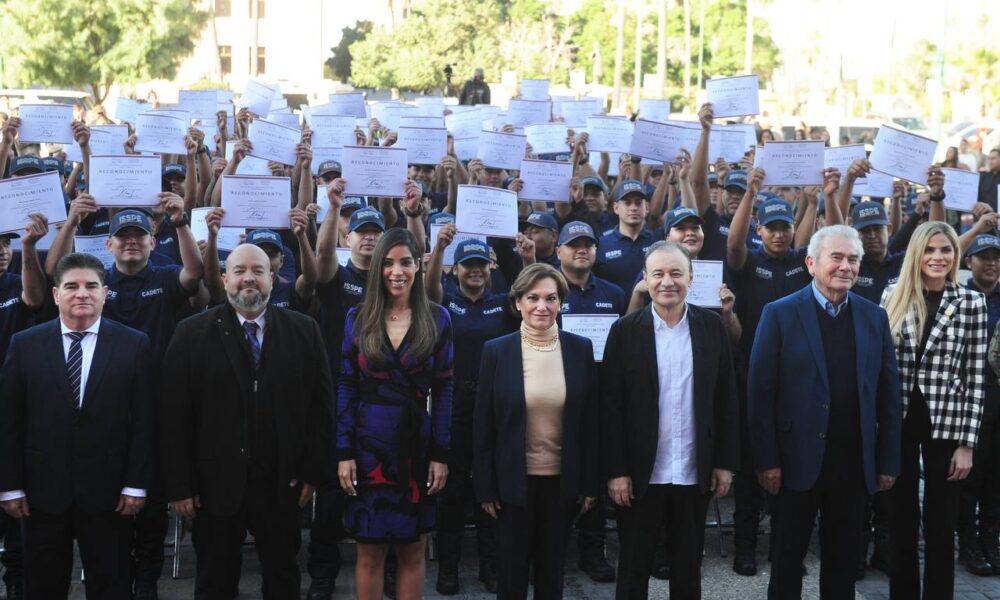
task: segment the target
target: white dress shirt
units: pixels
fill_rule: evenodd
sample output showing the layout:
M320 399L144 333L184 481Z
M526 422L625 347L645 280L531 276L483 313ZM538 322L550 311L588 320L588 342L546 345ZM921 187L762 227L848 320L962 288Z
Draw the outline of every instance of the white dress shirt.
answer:
M97 343L97 339L101 323L100 316L93 325L84 330L87 334L81 340L82 362L81 366L80 397L79 401L81 409L83 408L83 400L87 386L89 371L91 367ZM64 353L64 361L68 360L73 338L69 334L77 331L67 326L64 322L60 320L61 336ZM0 493L0 503L24 497L26 493L22 490L14 490ZM143 489L124 487L120 494L136 497L145 497L147 492Z
M651 311L653 316L658 381L659 385L659 433L656 456L650 479L651 484L693 485L698 483L694 412L693 381L693 354L686 304L684 314L679 322L672 327L660 318L654 307Z
M256 337L261 348L263 348L264 331L266 323L266 308L256 319L247 319L239 313L237 311L237 315L241 328L243 328L245 323L249 321L255 322L258 326L256 333Z

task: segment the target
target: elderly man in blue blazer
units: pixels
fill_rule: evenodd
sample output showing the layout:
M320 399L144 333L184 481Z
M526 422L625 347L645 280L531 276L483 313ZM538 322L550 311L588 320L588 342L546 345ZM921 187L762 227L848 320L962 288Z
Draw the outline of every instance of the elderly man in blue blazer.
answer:
M890 488L900 470L901 404L896 361L887 316L879 306L849 291L857 280L863 249L856 230L838 224L819 230L810 241L806 263L814 279L810 287L765 306L751 354L748 387L748 415L753 458L762 487L776 496L774 557L768 599L800 598L802 565L818 510L821 515L819 535L822 559L820 575L821 596L827 599L854 598L854 573L858 564L865 507L868 495Z

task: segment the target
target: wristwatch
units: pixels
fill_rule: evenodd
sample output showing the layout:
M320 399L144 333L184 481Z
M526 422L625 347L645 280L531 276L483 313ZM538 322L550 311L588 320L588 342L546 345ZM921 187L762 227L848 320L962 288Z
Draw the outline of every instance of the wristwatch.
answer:
M208 154L210 153L209 149L207 145L203 145L199 148L198 153L201 154Z
M944 191L942 190L940 194L940 195L935 196L933 193L929 194L929 200L935 202L939 202L944 200L946 195Z
M171 223L177 228L186 226L190 225L190 218L187 212L183 213L183 217L180 222L176 222L171 219Z
M410 218L418 218L422 217L424 213L424 209L421 204L420 207L417 211L412 212L404 208L403 211L404 215Z

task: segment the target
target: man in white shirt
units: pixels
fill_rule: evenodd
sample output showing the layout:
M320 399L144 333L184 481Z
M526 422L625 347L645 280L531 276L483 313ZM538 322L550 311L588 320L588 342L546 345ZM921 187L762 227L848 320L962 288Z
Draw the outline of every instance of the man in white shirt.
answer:
M661 241L648 248L643 266L652 304L617 321L609 333L602 366L602 441L609 495L618 507L619 534L621 542L616 595L618 599L646 599L654 549L660 532L666 529L671 568L670 598L700 598L700 572L705 514L710 499L727 495L739 457L738 411L730 343L724 324L718 314L685 302L693 277L690 256L685 248L673 241Z
M54 296L60 318L14 335L0 377L0 468L0 506L13 518L22 519L25 560L25 590L28 598L65 598L69 591L75 538L86 575L87 598L126 599L130 597L130 551L134 515L142 508L151 476L152 402L149 389L150 351L148 336L101 316L107 289L104 284L105 268L94 256L74 253L62 257L54 271Z

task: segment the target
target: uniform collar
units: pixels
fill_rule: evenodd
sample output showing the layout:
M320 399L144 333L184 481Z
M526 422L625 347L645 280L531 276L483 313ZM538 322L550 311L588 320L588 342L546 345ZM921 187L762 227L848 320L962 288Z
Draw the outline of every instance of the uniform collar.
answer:
M971 277L967 282L965 287L970 290L979 292L987 296L995 296L1000 295L1000 283L995 285L992 291L986 292L982 291L979 287L975 285L974 281Z
M135 277L147 281L151 279L153 267L151 262L148 260L146 266L133 276L128 275L121 272L117 269L117 265L112 266L107 277L109 283L117 283L128 277Z

